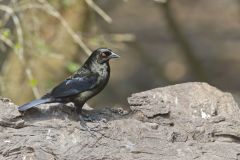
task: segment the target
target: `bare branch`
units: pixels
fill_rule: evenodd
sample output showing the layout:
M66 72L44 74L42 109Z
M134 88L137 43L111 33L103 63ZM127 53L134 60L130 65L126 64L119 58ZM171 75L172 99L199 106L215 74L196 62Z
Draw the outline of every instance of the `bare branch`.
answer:
M136 36L133 34L129 33L121 34L123 33L119 34L111 34L112 38L116 41L121 42L132 42L136 40Z
M24 56L24 44L23 33L19 18L17 16L13 10L13 9L9 7L4 5L0 5L0 10L5 11L11 17L15 25L16 29L17 36L18 42L18 43L17 47L10 43L10 41L6 41L7 40L5 39L1 39L5 41L3 41L10 45L8 46L14 46L12 47L15 52L16 53L17 53L19 59L25 70L25 72L30 83L33 79L33 77L31 69L26 65L26 62ZM40 96L39 92L36 86L31 86L33 93L36 98L39 98Z
M66 30L69 35L73 38L74 42L78 44L88 56L89 55L91 54L91 51L83 41L81 37L73 31L73 30L66 21L56 9L50 4L47 1L43 0L37 0L42 4L37 4L33 3L20 6L15 9L17 12L26 10L31 9L39 9L54 17L59 20L62 25Z
M93 0L85 0L86 3L96 12L107 22L111 24L112 22L112 18L103 11Z
M83 41L81 37L73 31L73 30L69 25L67 22L55 8L45 0L38 0L42 5L43 3L43 7L39 7L37 8L42 9L49 14L58 19L63 26L66 30L69 35L73 38L74 42L78 44L84 51L87 55L90 55L91 53L91 51Z
M168 0L154 0L155 2L160 3L167 3Z
M14 43L9 39L8 39L2 35L0 35L0 40L10 47L13 48L14 47Z

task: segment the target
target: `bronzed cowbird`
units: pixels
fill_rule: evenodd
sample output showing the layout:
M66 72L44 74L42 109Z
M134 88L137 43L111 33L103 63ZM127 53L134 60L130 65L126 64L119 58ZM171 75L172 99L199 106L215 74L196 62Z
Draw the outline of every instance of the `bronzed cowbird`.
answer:
M25 111L33 107L35 107L41 104L52 103L56 102L59 103L64 103L73 102L75 106L78 113L80 113L85 102L100 92L105 87L108 82L110 75L110 71L109 60L115 58L119 58L119 56L109 49L105 48L100 48L95 50L79 70L78 70L72 75L68 78L55 87L48 93L41 98L30 102L23 105L18 108L19 111Z

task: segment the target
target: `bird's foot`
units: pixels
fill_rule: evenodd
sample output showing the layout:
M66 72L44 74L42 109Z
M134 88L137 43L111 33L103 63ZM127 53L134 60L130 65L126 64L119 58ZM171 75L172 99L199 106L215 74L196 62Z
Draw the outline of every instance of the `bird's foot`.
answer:
M93 116L87 115L79 115L80 127L80 129L84 131L88 131L92 136L96 136L95 132L96 133L103 134L101 133L99 132L102 131L104 127L103 127L104 125L102 124L106 123L106 122L105 118L104 120L97 120L97 118ZM95 122L93 123L88 123L90 122Z
M102 130L101 123L103 121L97 121L96 118L88 115L79 115L80 127L81 127L80 129L84 131L88 131L91 135L96 136L93 134ZM91 126L88 125L87 122L94 122L96 123L91 123Z
M86 122L97 122L97 121L96 117L86 114L80 114L82 115L78 115L82 117L80 118Z

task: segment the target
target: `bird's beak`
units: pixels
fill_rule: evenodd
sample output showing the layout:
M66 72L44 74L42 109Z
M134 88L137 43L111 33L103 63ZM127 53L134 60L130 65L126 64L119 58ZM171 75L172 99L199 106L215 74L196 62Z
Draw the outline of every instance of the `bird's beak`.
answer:
M109 54L109 57L110 59L115 58L119 58L120 56L113 52L112 51L110 56Z

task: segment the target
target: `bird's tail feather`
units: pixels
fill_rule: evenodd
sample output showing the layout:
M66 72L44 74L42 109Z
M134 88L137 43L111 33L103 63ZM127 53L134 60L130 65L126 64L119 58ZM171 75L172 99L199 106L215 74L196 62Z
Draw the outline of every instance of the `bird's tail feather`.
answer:
M43 98L45 99L40 99L34 100L19 107L18 108L19 111L25 111L31 108L41 104L48 103L52 101L51 98Z

